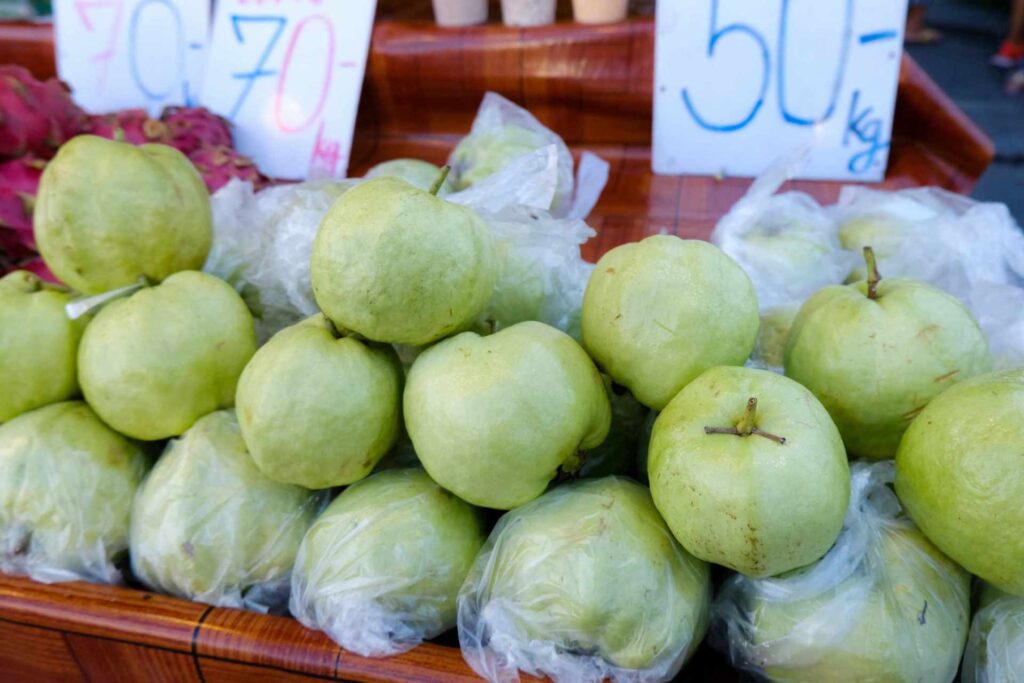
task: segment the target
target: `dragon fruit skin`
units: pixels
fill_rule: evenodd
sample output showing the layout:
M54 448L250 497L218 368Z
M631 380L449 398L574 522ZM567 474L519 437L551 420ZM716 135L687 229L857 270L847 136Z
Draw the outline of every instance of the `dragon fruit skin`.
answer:
M221 145L217 146L204 147L188 156L202 176L210 193L215 192L226 184L233 178L251 182L256 190L262 189L269 181L259 170L255 163L250 159L228 146Z
M203 107L167 107L160 118L168 127L170 139L168 143L187 155L195 154L204 147L215 147L220 146L233 147L233 140L229 122Z
M105 138L138 145L150 143L169 143L170 137L167 125L158 120L151 118L144 109L128 109L106 114L89 117L86 133Z
M16 65L2 65L0 69L0 159L17 158L29 153L46 158L51 158L61 144L81 131L85 122L85 113L74 104L66 87L57 79L41 82L36 80L27 69Z
M36 249L32 221L32 213L40 178L46 162L36 157L27 156L0 164L0 245L13 258L22 258L34 255Z

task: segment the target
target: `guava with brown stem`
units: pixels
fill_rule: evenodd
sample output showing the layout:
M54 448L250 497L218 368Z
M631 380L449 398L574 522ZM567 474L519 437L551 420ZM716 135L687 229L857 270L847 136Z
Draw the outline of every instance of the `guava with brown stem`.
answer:
M871 247L863 249L870 278L851 285L825 287L805 302L792 325L784 356L785 374L810 389L832 415L850 455L881 460L893 456L908 425L934 397L957 382L986 372L992 367L985 336L966 308L952 296L921 282L902 279L881 279Z
M820 558L836 539L842 527L849 495L849 468L840 435L825 409L805 387L769 371L722 366L706 371L677 394L655 421L648 457L648 472L653 500L679 542L694 556L755 577L773 576L808 564Z

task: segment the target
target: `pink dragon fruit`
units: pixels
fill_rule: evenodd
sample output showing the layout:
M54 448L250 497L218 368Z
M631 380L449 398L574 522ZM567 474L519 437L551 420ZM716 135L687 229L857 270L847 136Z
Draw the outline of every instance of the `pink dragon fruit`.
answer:
M16 160L0 163L0 245L11 258L17 259L35 255L35 243L32 224L32 214L40 178L46 162L39 158L26 156Z
M14 65L2 65L0 69L0 159L17 158L29 153L45 158L50 158L61 144L81 131L85 122L85 114L72 101L66 86L55 78L44 83L36 80L27 69Z
M128 109L107 114L90 117L86 132L93 135L138 145L149 143L169 143L170 137L167 125L160 121L149 117L146 111L142 109Z
M188 156L203 177L209 191L213 193L228 183L230 179L235 178L253 183L254 189L259 190L268 183L268 179L262 175L255 163L250 159L230 147L223 145L201 148Z
M170 139L169 144L177 148L186 155L190 155L205 147L224 146L233 147L233 142L230 125L225 119L202 107L167 107L160 118L168 127Z

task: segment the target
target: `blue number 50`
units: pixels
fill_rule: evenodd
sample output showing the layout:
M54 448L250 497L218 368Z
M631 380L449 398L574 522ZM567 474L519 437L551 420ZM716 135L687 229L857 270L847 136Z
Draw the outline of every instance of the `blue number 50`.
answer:
M770 71L770 60L768 46L762 35L747 24L735 23L718 29L718 14L719 0L711 0L711 15L710 38L707 50L708 57L713 57L718 41L731 34L744 35L753 40L760 50L762 59L762 79L760 91L747 115L739 121L729 122L712 122L699 113L687 89L683 89L681 94L684 105L696 122L702 127L711 131L728 132L743 128L755 117L762 106L769 85Z

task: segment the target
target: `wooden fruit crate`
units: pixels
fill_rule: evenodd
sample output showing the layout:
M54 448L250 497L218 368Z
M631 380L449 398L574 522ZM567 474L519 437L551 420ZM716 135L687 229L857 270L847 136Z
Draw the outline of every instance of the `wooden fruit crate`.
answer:
M493 89L522 104L564 137L576 152L592 150L612 163L609 184L589 223L599 232L584 248L586 258L593 260L615 245L662 231L690 238L706 238L719 217L745 192L750 180L654 176L650 170L650 129L654 33L652 19L643 17L607 27L583 27L565 23L534 29L509 29L496 25L443 31L422 17L424 4L382 0L368 67L350 170L356 176L379 161L406 155L442 163L456 140L468 130L483 93ZM201 605L133 589L76 583L45 586L20 578L0 577L0 681L63 681L232 682L342 680L369 681L456 681L473 679L451 635L399 657L371 661L344 652L323 635L303 628L294 620ZM903 58L889 171L884 185L893 188L931 184L962 192L969 191L993 158L993 145L908 56ZM47 25L0 25L0 63L22 62L41 77L53 74L52 33ZM682 673L690 681L737 681L724 663L704 648ZM827 202L836 199L840 183L796 182L790 185Z

